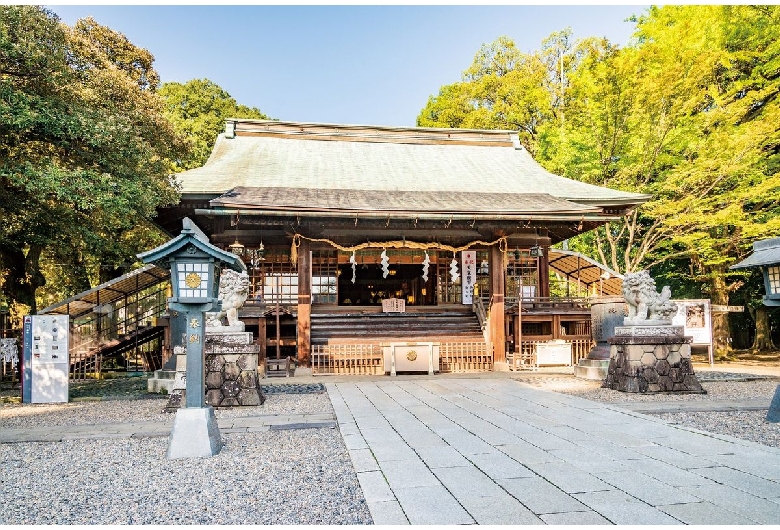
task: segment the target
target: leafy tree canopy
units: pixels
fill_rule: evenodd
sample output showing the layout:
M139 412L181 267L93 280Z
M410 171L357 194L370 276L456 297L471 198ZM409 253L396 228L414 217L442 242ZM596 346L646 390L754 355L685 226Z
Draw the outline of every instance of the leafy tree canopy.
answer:
M53 262L65 262L86 268L90 262L115 267L134 261L135 253L147 247L156 235L148 224L158 206L176 203L179 195L169 176L173 169L172 161L187 157L187 145L164 116L162 99L155 93L159 78L152 66L153 58L148 51L134 46L122 35L89 19L81 20L72 28L60 23L56 15L43 8L31 6L0 6L0 205L0 272L8 305L22 304L36 311L36 290L47 282L41 270L41 255Z
M182 169L190 169L202 166L210 156L213 145L218 134L224 131L225 119L233 118L268 119L259 109L237 104L236 100L218 85L207 79L195 79L184 83L172 82L164 83L158 92L165 100L165 116L181 134L185 135L191 144L190 155L177 161L177 168Z
M603 39L585 39L571 44L568 30L551 35L536 53L521 54L506 37L481 48L460 82L443 87L421 112L417 123L429 126L478 126L519 130L522 142L549 171L600 185L651 194L653 199L620 222L610 223L571 242L571 247L592 255L618 271L631 271L665 264L659 271L698 283L702 292L718 304L727 304L730 294L744 285L744 273L728 273L728 265L745 256L754 240L780 235L780 99L780 6L654 6L637 19L633 43L622 49ZM716 323L716 346L723 350L728 332Z

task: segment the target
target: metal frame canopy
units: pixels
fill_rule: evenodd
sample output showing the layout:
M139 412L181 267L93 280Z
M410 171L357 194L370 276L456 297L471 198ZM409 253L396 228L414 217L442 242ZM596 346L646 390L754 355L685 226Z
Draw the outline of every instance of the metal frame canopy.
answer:
M578 278L580 282L589 288L594 284L599 285L599 289L602 295L613 296L622 296L623 275L580 253L561 249L549 248L549 264L550 268L569 278Z
M99 285L91 289L40 310L37 314L68 314L72 319L92 312L98 306L115 302L135 293L169 279L170 275L167 271L153 264L149 264L119 277Z

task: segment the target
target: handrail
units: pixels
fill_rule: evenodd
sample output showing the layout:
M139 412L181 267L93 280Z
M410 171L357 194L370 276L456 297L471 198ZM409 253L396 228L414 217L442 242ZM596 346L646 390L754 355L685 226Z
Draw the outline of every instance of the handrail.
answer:
M483 300L480 296L477 286L475 286L474 293L472 300L472 306L473 310L477 316L485 342L489 352L493 351L492 341L490 335L489 316L489 312L485 307ZM488 298L488 306L489 308L492 301L492 296Z

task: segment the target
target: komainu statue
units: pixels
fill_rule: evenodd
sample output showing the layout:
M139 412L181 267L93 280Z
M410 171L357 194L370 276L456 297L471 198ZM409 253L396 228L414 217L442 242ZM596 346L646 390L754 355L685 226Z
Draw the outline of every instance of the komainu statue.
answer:
M206 327L224 327L222 320L226 316L228 327L243 327L243 323L238 320L238 308L242 307L249 294L250 281L246 271L239 273L229 269L223 269L221 273L219 288L218 298L222 303L221 311L206 313Z
M671 292L669 286L664 286L659 294L656 290L655 280L650 276L648 271L644 270L636 273L628 273L624 276L622 291L628 306L628 315L623 322L627 325L639 325L646 324L653 325L661 323L671 323L671 319L677 312L677 304L671 301Z

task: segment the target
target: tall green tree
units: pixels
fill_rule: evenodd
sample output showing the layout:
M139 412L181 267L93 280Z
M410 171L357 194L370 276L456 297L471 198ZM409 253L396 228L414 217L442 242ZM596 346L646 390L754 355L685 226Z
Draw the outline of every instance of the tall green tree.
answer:
M169 176L174 166L170 161L186 157L186 144L164 117L162 99L155 93L158 80L149 52L131 44L127 38L86 18L71 28L59 22L55 14L43 8L31 6L0 6L0 219L0 270L3 292L10 306L36 311L36 291L47 282L42 272L42 258L65 258L76 264L100 263L117 267L134 260L135 253L148 246L155 233L146 229L158 206L177 202L179 194ZM87 278L89 274L73 276Z
M622 49L602 39L587 39L571 44L566 33L553 34L534 55L545 65L539 108L532 135L517 127L539 162L555 173L601 185L652 194L654 199L619 222L613 222L570 243L572 247L597 257L618 271L632 271L650 267L688 279L716 304L729 304L729 296L744 285L743 273L730 273L727 266L746 254L752 241L780 233L778 168L780 155L778 103L780 62L780 9L776 6L654 6L638 19L632 44ZM476 108L495 109L498 94L520 61L508 59L498 81L486 89L489 95L469 100L477 92L478 80L493 73L477 68L477 76L465 76L458 85L456 106L445 90L430 101L417 120L437 117L428 111L434 108L464 108L459 127ZM715 343L720 354L728 353L729 322L725 316L715 318ZM498 120L501 127L515 128L516 124ZM524 107L510 105L513 110L501 112L502 117ZM514 57L506 52L495 57Z
M188 156L177 161L177 169L190 169L202 166L207 161L218 134L224 131L225 119L231 118L268 119L266 115L256 108L238 104L224 89L208 79L194 79L185 83L171 82L164 83L159 91L165 102L165 115L179 133L184 134L192 146Z

